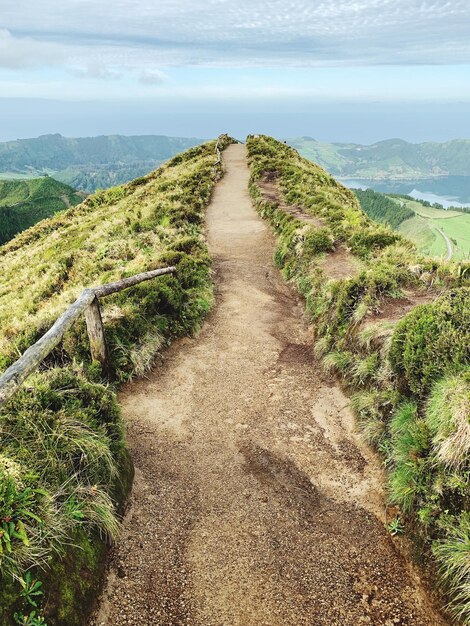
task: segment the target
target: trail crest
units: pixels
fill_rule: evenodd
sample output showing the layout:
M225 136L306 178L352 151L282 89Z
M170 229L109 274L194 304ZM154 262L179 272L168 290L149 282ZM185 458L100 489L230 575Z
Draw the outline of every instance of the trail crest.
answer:
M249 173L244 145L232 145L223 153L227 174L217 185L207 215L207 237L214 260L217 303L198 336L176 342L148 378L126 385L120 397L137 475L120 542L115 549L107 584L93 625L273 626L444 625L410 565L399 554L383 523L384 499L382 470L378 461L357 436L349 402L336 382L324 375L312 352L312 334L303 316L303 305L285 284L272 262L275 243L268 226L257 216L248 195Z

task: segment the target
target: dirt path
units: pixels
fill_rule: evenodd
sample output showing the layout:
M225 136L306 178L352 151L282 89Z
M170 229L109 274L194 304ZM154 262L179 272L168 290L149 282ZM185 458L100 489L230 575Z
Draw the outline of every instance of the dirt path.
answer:
M451 240L449 238L443 230L437 227L434 227L440 234L444 239L446 243L447 249L447 254L446 261L450 261L452 259L453 253L453 249Z
M267 226L257 217L247 194L248 175L243 145L229 147L224 155L228 173L218 185L208 212L208 239L216 264L217 305L197 338L179 341L166 354L164 363L153 371L149 379L128 385L120 395L138 473L121 541L116 548L105 593L94 625L272 626L443 625L411 569L398 554L381 520L384 511L380 463L357 440L348 401L336 384L324 376L312 356L311 333L302 317L302 304L295 299L272 264L274 242Z

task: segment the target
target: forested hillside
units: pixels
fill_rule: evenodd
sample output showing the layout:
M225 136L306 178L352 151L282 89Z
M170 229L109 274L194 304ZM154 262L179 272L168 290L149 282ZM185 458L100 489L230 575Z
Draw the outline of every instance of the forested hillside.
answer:
M72 187L57 181L50 177L45 176L37 179L23 180L0 180L0 245L8 241L18 233L61 210L74 206L84 200L84 194L76 192Z
M42 335L85 287L101 284L158 267L176 265L179 277L167 275L104 299L103 315L112 361L111 381L116 382L147 371L158 351L173 338L197 329L213 300L209 258L203 234L204 212L214 185L222 173L221 165L215 165L215 142L209 142L177 156L156 171L129 184L95 194L82 203L36 225L0 248L0 367L2 371ZM120 414L114 391L96 363L91 363L84 321L80 322L68 333L59 348L47 359L47 367L28 379L27 383L0 411L0 586L1 625L22 624L42 624L44 615L49 626L82 624L101 583L107 543L117 536L119 512L129 488L132 477Z
M387 224L396 229L404 221L415 216L414 212L407 207L404 202L400 203L389 198L385 195L374 191L370 189L364 190L355 189L354 192L360 203L362 210L372 219L378 222Z
M388 473L389 504L394 508L388 525L392 534L406 534L416 542L421 560L429 571L439 571L442 588L448 595L454 616L470 625L470 518L468 513L470 452L469 422L470 418L470 263L444 263L420 256L409 241L386 226L372 222L361 210L353 193L338 183L320 167L300 157L295 151L270 137L249 137L248 146L251 164L251 192L262 216L270 221L279 238L275 257L286 278L294 283L305 297L308 313L315 329L317 355L322 358L325 369L339 376L351 394L359 425L365 438L381 454Z
M125 136L119 135L77 138L68 138L56 134L30 139L23 139L0 143L0 173L21 174L33 176L47 173L77 189L89 192L127 182L137 177L147 174L163 162L181 151L201 143L201 139L158 136Z
M448 175L461 176L470 176L470 140L455 140L443 143L430 142L418 144L413 144L400 139L393 139L382 141L369 145L319 142L310 137L288 139L288 144L297 149L301 155L317 163L334 175L338 176L364 178L400 178L409 179Z

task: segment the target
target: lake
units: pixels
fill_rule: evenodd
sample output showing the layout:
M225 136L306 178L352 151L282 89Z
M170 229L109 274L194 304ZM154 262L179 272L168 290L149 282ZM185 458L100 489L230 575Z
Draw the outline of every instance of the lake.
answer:
M397 180L353 179L339 179L346 187L365 189L370 188L376 191L384 193L395 193L405 195L409 195L418 200L426 200L432 203L436 202L447 208L452 206L457 207L470 207L470 177L462 176L449 176L429 179Z

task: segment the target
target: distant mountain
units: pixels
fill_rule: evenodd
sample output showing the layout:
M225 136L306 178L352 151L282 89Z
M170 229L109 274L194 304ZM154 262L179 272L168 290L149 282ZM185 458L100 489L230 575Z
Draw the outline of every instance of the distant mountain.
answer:
M23 139L0 143L0 174L17 175L38 176L46 173L78 189L91 192L99 188L105 188L126 182L154 170L163 162L178 153L201 143L202 139L192 138L178 138L154 135L144 136L128 136L116 135L81 138L66 138L59 134L51 134L32 139Z
M50 177L45 176L41 178L25 180L0 180L0 245L7 242L20 232L32 226L41 220L50 216L59 211L78 204L84 199L85 193L76 192L73 188Z
M438 176L470 176L470 140L455 140L443 143L430 142L418 144L412 144L400 139L392 139L369 145L338 143L323 143L309 137L287 139L288 144L297 149L301 155L317 163L336 176L372 179L409 179L430 178Z

